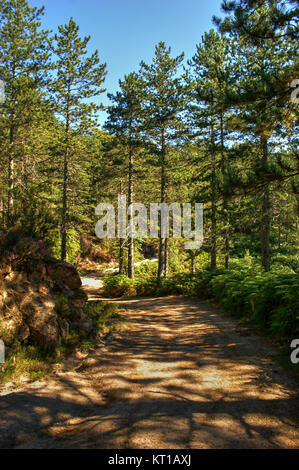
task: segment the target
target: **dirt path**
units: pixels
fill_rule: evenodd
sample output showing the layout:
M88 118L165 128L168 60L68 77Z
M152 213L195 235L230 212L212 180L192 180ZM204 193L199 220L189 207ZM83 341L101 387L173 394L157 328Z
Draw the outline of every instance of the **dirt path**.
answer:
M37 448L274 448L299 448L299 403L296 384L289 374L271 361L272 350L264 339L246 335L236 327L236 323L209 305L194 299L169 297L156 299L134 299L118 303L133 324L107 344L100 345L77 371L61 370L48 382L28 385L18 391L0 397L0 447Z

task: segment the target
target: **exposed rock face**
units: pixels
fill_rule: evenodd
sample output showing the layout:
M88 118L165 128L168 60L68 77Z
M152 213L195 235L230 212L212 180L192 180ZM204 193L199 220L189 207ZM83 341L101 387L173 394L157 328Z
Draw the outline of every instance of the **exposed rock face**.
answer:
M52 259L47 262L46 268L48 274L53 280L54 278L56 283L60 283L66 287L70 289L79 289L81 286L81 280L79 275L77 271L74 266L68 263Z
M81 288L81 280L79 274L72 265L52 259L30 269L26 272L13 271L10 265L0 269L0 337L9 346L15 340L23 341L27 339L34 343L47 349L52 349L66 339L71 329L75 329L87 337L93 329L92 320L84 313L83 308L87 300L87 296ZM64 309L61 309L61 298L64 304Z

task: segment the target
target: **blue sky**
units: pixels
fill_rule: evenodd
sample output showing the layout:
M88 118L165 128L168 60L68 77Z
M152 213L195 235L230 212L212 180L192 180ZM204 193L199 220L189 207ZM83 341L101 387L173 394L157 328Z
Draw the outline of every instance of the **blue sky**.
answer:
M200 40L203 33L212 27L212 15L220 15L221 0L45 0L29 0L30 5L39 7L45 5L45 12L43 23L45 28L56 30L58 24L65 24L71 15L79 25L81 35L91 35L89 46L90 52L98 48L101 61L107 63L107 69L108 73L105 85L107 92L114 93L118 86L118 80L128 73L138 70L140 61L150 62L154 53L154 47L159 41L163 41L172 48L173 54L177 55L184 50L187 60L194 54L196 45ZM106 105L110 102L104 93L100 100ZM99 120L103 123L106 114L102 112Z

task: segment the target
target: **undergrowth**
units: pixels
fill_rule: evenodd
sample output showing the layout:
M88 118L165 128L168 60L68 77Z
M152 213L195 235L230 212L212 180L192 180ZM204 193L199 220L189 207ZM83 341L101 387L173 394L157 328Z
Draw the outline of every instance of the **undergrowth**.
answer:
M291 339L299 337L299 274L289 266L275 266L271 272L263 272L257 263L248 255L246 258L232 260L231 269L222 269L198 271L194 274L179 273L167 278L163 278L158 282L152 269L137 272L137 277L133 280L124 275L112 275L104 277L104 295L112 297L152 296L175 295L197 296L201 298L217 300L225 310L242 321L257 327L275 338Z
M99 337L105 335L109 335L120 328L125 322L124 318L118 313L118 305L114 303L104 302L99 301L87 303L84 309L85 313L91 318L94 328L92 335L88 338L84 337L79 331L71 330L66 340L53 351L49 352L32 344L28 344L26 341L22 343L15 341L10 348L6 348L6 359L4 364L0 364L0 387L11 382L15 387L25 381L35 381L41 379L50 373L54 365L64 360L64 358L77 351L87 353L96 346ZM60 315L67 316L69 312L65 309L65 300L62 295L60 301Z

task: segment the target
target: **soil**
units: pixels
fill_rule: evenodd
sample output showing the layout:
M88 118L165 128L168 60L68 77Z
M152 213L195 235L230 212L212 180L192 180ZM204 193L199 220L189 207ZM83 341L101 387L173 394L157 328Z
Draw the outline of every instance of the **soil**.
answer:
M79 357L67 361L58 367L54 376L44 381L24 385L19 390L2 392L0 398L0 448L78 448L135 449L246 448L299 448L299 411L298 382L294 375L273 362L275 351L267 339L249 333L211 304L191 298L167 297L121 300L117 302L130 324L111 338L99 343L97 348L85 358Z

